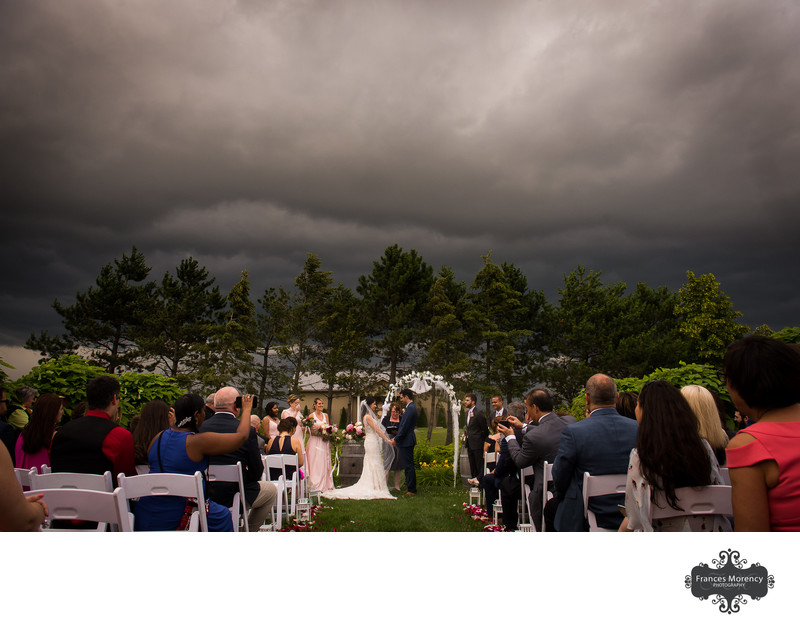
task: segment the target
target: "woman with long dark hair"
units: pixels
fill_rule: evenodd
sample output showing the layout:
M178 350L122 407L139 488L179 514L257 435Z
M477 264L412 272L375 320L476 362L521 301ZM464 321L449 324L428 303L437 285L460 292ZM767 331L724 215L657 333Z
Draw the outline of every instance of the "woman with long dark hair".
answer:
M716 458L708 442L701 437L696 416L678 388L663 379L646 384L639 395L636 408L636 416L639 426L636 448L631 452L626 489L625 509L627 514L619 531L730 531L730 524L726 518L718 516L681 516L650 521L651 502L665 502L678 510L676 488L721 484L722 480Z
M756 421L740 430L730 441L726 452L732 487L732 501L736 531L800 531L800 449L796 448L800 440L800 355L798 349L775 339L753 335L729 345L724 362L726 387L737 410Z
M41 465L50 466L50 458L49 453L56 425L62 417L64 400L55 394L49 393L41 395L34 404L30 420L22 430L17 440L15 450L15 467L28 469L35 466L41 473Z
M278 408L278 403L275 401L270 401L265 408L265 415L262 419L262 429L263 437L267 442L279 434L278 424L280 420Z
M139 415L139 419L133 431L135 463L137 467L148 465L148 453L150 445L154 437L169 427L169 406L161 400L153 400L144 405Z

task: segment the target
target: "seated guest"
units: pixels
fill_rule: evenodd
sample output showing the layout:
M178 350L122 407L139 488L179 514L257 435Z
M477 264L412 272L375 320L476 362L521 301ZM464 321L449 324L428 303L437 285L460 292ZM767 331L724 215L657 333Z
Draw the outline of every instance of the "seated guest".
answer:
M120 406L120 384L113 376L101 375L91 380L87 385L87 401L89 409L85 416L71 420L57 431L52 442L50 457L53 472L70 472L96 474L102 474L106 471L112 471L114 485L116 485L117 476L121 471L127 476L136 475L133 438L129 431L113 422L111 418L117 416Z
M23 385L16 389L16 394L21 406L14 405L11 409L7 420L8 424L21 431L28 422L32 408L38 392L34 387Z
M621 415L636 420L635 411L638 395L636 392L620 392L617 397L617 401L615 406L618 413Z
M297 423L296 419L292 417L287 417L280 420L277 427L279 432L275 438L270 439L265 448L267 454L278 454L297 455L299 467L304 465L304 460L302 448L298 440L294 436ZM282 473L282 469L270 468L269 473L270 479L278 479ZM296 470L294 466L286 466L286 474L290 479Z
M48 509L42 494L26 497L15 476L14 467L9 454L4 447L0 446L0 531L6 532L17 531L38 531L48 513Z
M495 472L500 455L500 442L504 436L497 430L498 424L502 417L491 417L490 424L492 434L486 438L484 446L484 455L490 452L497 453L497 457L495 461L487 465L487 473L481 473L476 481L478 486L483 490L484 494L486 509L489 516L493 518L494 512L494 503L500 496L499 481L496 481ZM476 485L471 478L469 481L471 485Z
M800 356L793 347L774 339L753 335L730 344L725 356L724 365L727 389L735 406L743 415L753 419L754 423L742 429L728 444L727 461L731 478L735 531L800 531L800 450L797 446L800 432Z
M7 414L8 404L8 400L4 389L0 388L0 439L8 451L12 461L12 468L14 465L14 457L15 447L19 431L10 426L5 420Z
M675 386L662 379L645 384L639 396L636 411L639 428L636 447L631 453L626 485L625 507L627 515L620 526L620 531L732 531L727 517L719 515L708 516L694 515L650 520L651 503L663 500L673 508L679 508L675 492L676 488L723 484L718 464L710 445L698 432L698 421L687 401Z
M150 473L169 473L191 475L198 471L207 471L209 457L232 451L244 444L250 432L249 413L252 406L252 396L243 397L243 412L235 433L197 432L198 427L205 422L205 410L203 397L195 394L185 394L172 405L175 413L175 426L168 428L153 438L148 451ZM179 528L186 505L185 497L166 496L162 497L142 497L136 504L134 526L136 531L169 531ZM207 520L209 531L234 531L230 509L209 499Z
M617 393L616 385L612 378L603 374L596 374L587 381L585 395L588 417L564 427L559 444L559 450L553 466L554 500L557 504L554 523L556 531L588 531L588 520L584 517L583 500L583 473L588 472L592 475L623 474L627 472L631 449L635 447L638 427L635 420L622 416L616 411ZM590 498L590 505L597 518L599 527L617 530L622 520L616 494Z
M57 395L48 393L41 396L34 405L30 420L18 437L15 450L16 467L28 469L35 466L40 473L42 466L50 466L50 448L55 432L55 428L63 413L63 399Z
M236 421L236 415L242 411L242 421L247 423L249 429L245 442L237 447L226 452L212 455L209 461L214 465L229 465L241 462L243 475L245 496L243 500L249 508L248 525L250 532L257 532L264 523L277 499L277 489L274 483L261 480L263 465L257 439L256 431L251 425L252 396L248 398L250 405L246 412L240 407L244 400L234 387L224 387L215 394L214 401L215 415L205 421L199 429L201 435L207 432L226 433L234 433L238 430L240 422ZM211 484L210 497L224 506L231 507L234 495L240 490L237 483L217 481Z
M725 450L729 439L720 421L720 414L712 393L704 387L697 385L683 386L680 391L689 404L698 420L698 429L700 434L709 444L713 450L719 466L724 466L726 461Z
M147 472L146 468L138 467L149 467L149 449L154 437L169 428L169 406L161 400L153 400L144 405L139 415L139 419L132 431L134 442L135 463L138 470Z
M562 432L566 426L576 422L574 417L567 415L562 416L555 413L551 395L546 389L536 388L526 394L525 405L530 422L527 430L520 441L512 429L500 426L499 430L504 436L509 454L517 468L521 470L533 466L533 477L530 481L531 490L528 496L521 498L529 500L532 521L537 530L541 530L542 514L542 499L544 491L543 466L545 461L552 462L556 457ZM515 496L519 495L521 482L517 481L516 486L511 485ZM511 402L509 409L515 404Z

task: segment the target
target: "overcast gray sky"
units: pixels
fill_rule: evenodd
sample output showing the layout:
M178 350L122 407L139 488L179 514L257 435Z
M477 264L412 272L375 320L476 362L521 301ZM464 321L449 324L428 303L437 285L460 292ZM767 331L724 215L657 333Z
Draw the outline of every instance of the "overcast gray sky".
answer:
M604 281L679 288L688 270L715 275L749 325L799 325L800 231L800 10L796 2L736 0L453 2L234 1L6 0L0 4L0 155L3 225L0 247L1 343L14 346L41 329L59 332L60 320L50 306L55 297L67 303L92 284L101 266L137 246L144 253L156 279L190 254L209 269L225 292L248 268L255 298L268 286L290 285L310 251L319 255L336 280L351 286L392 243L417 250L435 269L449 264L459 280L471 281L488 249L496 262L513 261L554 302L564 275L580 264L603 273Z

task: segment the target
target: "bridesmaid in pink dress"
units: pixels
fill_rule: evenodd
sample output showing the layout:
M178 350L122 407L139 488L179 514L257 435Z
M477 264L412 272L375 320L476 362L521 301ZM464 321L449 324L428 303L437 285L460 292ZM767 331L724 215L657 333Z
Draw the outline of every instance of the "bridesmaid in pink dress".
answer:
M322 438L312 433L309 437L306 452L310 487L323 492L334 489L331 459L330 443ZM323 412L324 404L320 398L315 398L313 412L307 417L314 422L316 428L328 423L328 416Z
M288 397L289 408L285 410L281 413L281 419L289 417L295 418L297 421L297 426L292 437L297 440L303 448L303 452L305 452L305 443L302 424L303 418L302 412L300 409L300 398L296 395L293 394Z

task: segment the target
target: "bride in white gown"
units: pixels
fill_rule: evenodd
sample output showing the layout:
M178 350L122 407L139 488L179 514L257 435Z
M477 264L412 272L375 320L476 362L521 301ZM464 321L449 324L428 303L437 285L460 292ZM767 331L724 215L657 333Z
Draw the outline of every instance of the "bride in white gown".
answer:
M364 446L365 450L361 476L356 484L322 493L322 498L335 499L395 499L388 490L386 472L391 465L393 454L390 440L377 418L377 402L375 398L370 396L362 402L360 411L365 432Z

